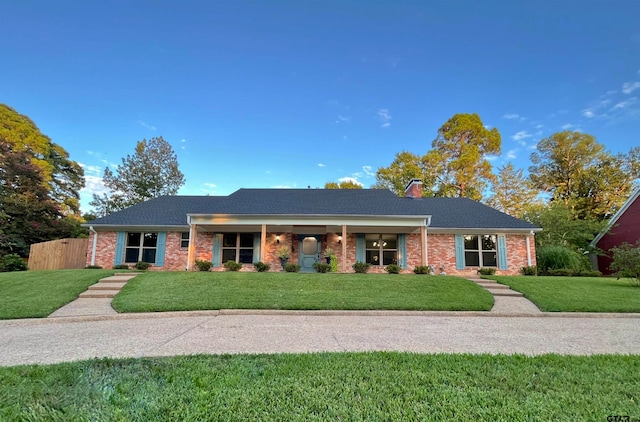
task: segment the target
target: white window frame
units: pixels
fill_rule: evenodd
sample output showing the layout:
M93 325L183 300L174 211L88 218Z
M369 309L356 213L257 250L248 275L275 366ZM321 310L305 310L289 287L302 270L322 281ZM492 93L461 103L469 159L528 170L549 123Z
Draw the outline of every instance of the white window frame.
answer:
M498 243L498 236L495 234L475 234L473 235L464 235L463 234L465 267L476 267L475 265L468 265L466 256L468 252L478 254L478 263L477 267L483 268L483 267L494 268L499 268ZM492 236L495 245L495 249L482 249L483 244L482 239L485 236ZM495 255L495 265L484 265L483 254L486 252L491 253L492 251ZM467 241L467 237L477 237L477 249L467 249L466 246Z
M398 264L398 237L396 234L396 248L392 249L384 248L385 244L382 238L383 234L365 234L365 261L372 265L381 266L385 266L390 264L383 264L384 260L384 252L395 252L395 260L394 264ZM378 263L368 262L367 259L367 252L371 251L377 251L380 258ZM374 235L378 237L378 240L373 244L377 243L377 248L367 248L367 237Z
M127 264L141 262L144 255L144 250L155 250L154 258L155 256L154 262L150 262L150 264L154 264L157 259L157 249L159 233L157 232L126 232L123 262ZM144 242L145 234L156 234L156 245L153 247L148 246L144 246ZM129 239L129 235L134 233L140 233L140 245L136 246L128 246ZM137 261L133 262L131 261L127 261L127 251L130 249L138 249Z
M188 249L190 241L190 232L181 232L180 243L180 249ZM185 237L186 234L186 239Z
M237 233L223 233L223 238L221 248L221 259L222 263L226 262L224 258L224 252L227 250L235 250L235 257L234 261L239 263L240 251L243 250L251 250L252 254L251 261L253 261L255 251L253 245L253 239L254 233L245 233L239 232ZM224 245L224 236L231 235L236 234L236 246L226 247ZM240 235L252 235L252 243L251 247L245 246L240 246Z

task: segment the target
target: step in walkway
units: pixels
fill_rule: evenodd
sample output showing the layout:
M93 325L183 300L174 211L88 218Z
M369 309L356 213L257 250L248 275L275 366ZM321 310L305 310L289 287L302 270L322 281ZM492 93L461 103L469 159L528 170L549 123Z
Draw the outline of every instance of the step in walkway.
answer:
M500 284L493 280L474 278L469 278L470 281L474 282L485 289L494 296L494 305L489 313L504 314L520 314L524 315L541 314L541 312L536 305L524 297L522 293L510 289L509 286Z
M117 313L111 306L112 300L117 294L126 284L130 280L140 273L116 273L115 275L101 279L96 284L89 286L87 290L79 295L78 299L75 300L53 312L48 318L97 315L112 315Z

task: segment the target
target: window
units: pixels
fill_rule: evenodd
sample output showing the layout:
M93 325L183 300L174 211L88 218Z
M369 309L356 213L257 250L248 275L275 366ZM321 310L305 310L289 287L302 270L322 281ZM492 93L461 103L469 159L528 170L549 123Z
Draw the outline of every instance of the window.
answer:
M253 245L254 233L223 233L222 252L222 263L229 261L233 261L241 263L253 263Z
M156 260L156 256L158 233L152 233L128 232L126 236L125 259L125 263L136 263L141 261L154 264Z
M497 267L497 235L465 235L464 238L465 260L465 265L473 267Z
M396 235L389 235L367 234L365 237L365 258L366 262L375 265L382 265L397 264L397 248L398 244Z
M188 248L189 244L189 232L183 232L181 233L180 248Z

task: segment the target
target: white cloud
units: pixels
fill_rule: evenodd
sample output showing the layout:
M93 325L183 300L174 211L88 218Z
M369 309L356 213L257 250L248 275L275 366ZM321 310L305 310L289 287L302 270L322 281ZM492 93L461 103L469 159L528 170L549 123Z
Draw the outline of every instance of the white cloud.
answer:
M585 117L590 118L592 118L596 116L593 110L591 109L586 109L582 111L582 115Z
M85 187L81 189L79 193L83 196L86 195L92 198L93 194L100 196L105 193L108 193L109 191L105 186L103 182L103 178L98 176L92 175L85 175Z
M388 109L379 109L377 113L382 123L381 127L386 128L390 126L391 125L390 121L392 117L389 112Z
M626 108L636 103L637 99L637 97L632 97L624 101L619 102L611 109L614 110L618 110Z
M88 177L86 176L87 174L94 175L101 175L102 173L102 168L98 166L86 165L82 163L78 163L83 169L85 173L85 177Z
M495 155L489 155L485 156L486 160L490 161L494 161L498 159L499 157Z
M516 154L517 150L513 149L507 152L506 157L509 159L515 159L517 157Z
M338 179L338 182L351 182L361 186L363 186L363 184L353 177L345 177Z
M372 166L371 166L365 165L367 166L363 166L362 168L366 176L370 177L374 177L376 173L373 170Z
M576 127L575 126L575 125L568 123L567 123L562 126L561 127L562 130L568 130Z
M296 184L292 184L294 185L275 185L270 187L270 188L275 189L291 189L296 188Z
M510 137L515 141L524 146L526 143L524 140L533 136L533 135L529 133L525 130L517 132L514 136Z
M326 167L326 165L322 163L318 163L317 166L322 168L325 167Z
M215 183L206 182L202 184L206 187L199 190L209 195L214 194L216 193L215 188L216 190L217 186Z
M158 129L154 126L146 123L146 122L139 120L138 123L142 126L148 129L154 131Z
M625 94L630 94L635 90L640 88L640 81L636 81L634 82L625 82L622 87L622 92Z
M520 118L519 114L512 113L508 113L503 115L502 118L511 120L516 119L520 119Z
M352 117L346 117L339 115L338 116L336 122L337 123L346 123L350 122L351 118Z

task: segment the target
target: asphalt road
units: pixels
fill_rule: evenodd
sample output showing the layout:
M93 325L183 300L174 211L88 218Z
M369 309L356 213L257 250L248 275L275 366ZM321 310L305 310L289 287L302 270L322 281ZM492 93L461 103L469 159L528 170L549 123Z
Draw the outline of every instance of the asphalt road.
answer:
M533 355L551 353L578 355L609 353L640 354L640 315L590 315L494 316L469 313L408 313L378 312L362 313L266 312L210 312L122 315L103 317L91 317L0 321L0 366L7 366L36 363L43 364L103 357L167 356L193 354L369 351L406 351L424 353L476 353Z

